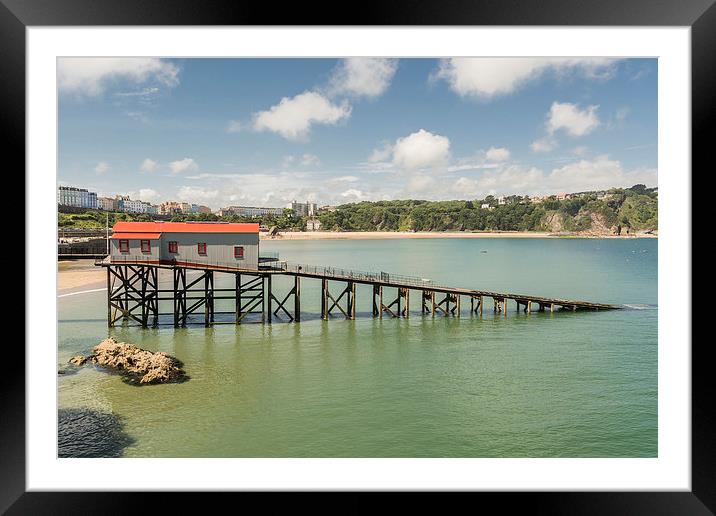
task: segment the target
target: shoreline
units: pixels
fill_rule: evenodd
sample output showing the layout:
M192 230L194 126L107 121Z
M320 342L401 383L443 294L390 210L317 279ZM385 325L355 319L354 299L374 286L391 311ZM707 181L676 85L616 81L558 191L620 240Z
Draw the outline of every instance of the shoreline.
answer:
M260 235L260 240L269 241L306 240L360 240L393 239L447 238L579 238L602 239L621 239L658 238L657 234L642 233L630 235L606 235L583 233L567 233L563 234L544 232L408 232L368 231L364 232L354 231L343 232L335 231L326 231L304 232L288 231L280 233L276 236L270 236L264 233Z
M569 234L557 234L545 232L406 232L347 232L318 231L314 232L288 232L280 233L278 237L270 237L265 234L260 235L260 241L303 241L326 240L367 240L449 238L571 238L616 239L659 238L654 234L642 234L625 236L609 235ZM57 295L62 297L90 290L106 289L106 272L94 265L94 259L77 258L77 259L59 261L57 272Z

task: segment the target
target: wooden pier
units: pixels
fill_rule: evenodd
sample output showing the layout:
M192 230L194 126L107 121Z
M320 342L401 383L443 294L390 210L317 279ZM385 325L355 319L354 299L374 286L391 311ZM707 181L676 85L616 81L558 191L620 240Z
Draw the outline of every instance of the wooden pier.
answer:
M144 327L160 325L160 316L171 316L175 328L191 324L190 315L202 316L204 326L219 324L242 324L250 314L257 314L261 322L270 323L276 318L292 322L301 322L301 279L321 280L321 317L327 321L332 315L348 319L356 319L356 285L372 286L372 317L408 318L411 314L410 305L411 292L416 293L421 315L460 317L465 312L461 302L469 300L469 315L482 315L485 309L507 317L509 304L513 303L517 311L534 312L620 309L618 305L499 292L441 286L425 279L384 273L372 273L333 268L291 264L284 262L269 262L256 269L243 269L219 264L136 261L111 261L107 258L95 264L107 268L107 314L109 327L120 321L139 324ZM286 292L279 294L271 281L278 276L292 278L292 287ZM231 288L217 288L214 281L217 274L234 275ZM172 288L159 288L159 270L172 272ZM216 300L233 300L234 309L230 311L215 311ZM172 312L160 312L160 302L171 303ZM188 280L187 271L197 271L199 275ZM217 320L217 315L223 315L222 320Z

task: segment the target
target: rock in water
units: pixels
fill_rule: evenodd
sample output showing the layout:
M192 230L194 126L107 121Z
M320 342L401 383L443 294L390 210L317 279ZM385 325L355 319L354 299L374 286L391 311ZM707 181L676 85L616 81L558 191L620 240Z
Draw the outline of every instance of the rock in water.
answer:
M83 363L88 361L101 366L117 370L119 372L132 377L138 378L140 384L165 383L175 381L182 381L187 379L185 372L181 369L182 363L175 358L170 356L163 352L151 352L124 342L118 342L111 337L106 339L93 348L93 354L83 359ZM74 357L70 362L80 365L73 361L81 357Z
M69 363L77 366L81 366L82 365L86 362L87 358L80 355L73 357L69 360Z

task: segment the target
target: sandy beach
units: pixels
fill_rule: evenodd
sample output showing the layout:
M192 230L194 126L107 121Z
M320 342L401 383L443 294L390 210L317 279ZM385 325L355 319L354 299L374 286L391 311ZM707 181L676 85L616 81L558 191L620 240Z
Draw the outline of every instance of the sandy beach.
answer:
M344 239L351 240L386 239L423 238L657 238L657 234L649 234L643 233L626 236L586 234L557 234L545 232L386 232L350 232L317 231L313 232L280 232L278 236L271 237L264 233L260 234L262 240L340 240Z
M64 260L58 262L58 294L66 294L81 290L106 287L106 273L105 269L94 265L94 259L78 259L76 260Z

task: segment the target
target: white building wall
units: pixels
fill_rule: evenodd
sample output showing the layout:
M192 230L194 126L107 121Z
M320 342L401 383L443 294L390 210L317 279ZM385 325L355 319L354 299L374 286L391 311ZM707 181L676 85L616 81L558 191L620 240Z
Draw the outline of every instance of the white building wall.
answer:
M175 260L179 262L185 261L190 262L254 269L258 268L259 246L259 238L257 233L162 233L161 259L168 261ZM234 246L244 246L244 259L238 259L234 257ZM176 241L178 246L178 253L169 253L169 241ZM200 242L207 244L207 255L198 254L198 246Z
M121 253L119 250L119 243L120 239L111 238L110 241L110 254L112 261L122 262L122 260L137 261L149 261L158 262L160 258L161 238L150 240L150 253L145 253L141 252L141 244L140 239L129 239L129 253Z

